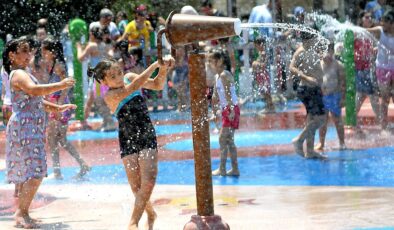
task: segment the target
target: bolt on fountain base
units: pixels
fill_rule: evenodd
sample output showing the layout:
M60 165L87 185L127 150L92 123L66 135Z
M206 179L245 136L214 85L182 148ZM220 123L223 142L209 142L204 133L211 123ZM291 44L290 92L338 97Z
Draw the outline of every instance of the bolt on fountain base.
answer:
M218 215L209 216L205 216L193 215L190 221L185 225L183 230L229 230L230 228L228 224L223 222L220 216Z

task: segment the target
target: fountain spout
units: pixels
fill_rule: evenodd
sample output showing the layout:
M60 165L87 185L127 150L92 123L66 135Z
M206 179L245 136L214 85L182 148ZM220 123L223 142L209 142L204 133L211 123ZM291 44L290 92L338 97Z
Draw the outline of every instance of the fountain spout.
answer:
M241 32L241 23L240 19L236 18L219 17L196 15L182 14L178 14L172 11L167 19L165 28L159 31L157 38L158 56L158 61L162 63L162 49L161 38L164 33L166 37L173 48L180 48L186 45L201 41L211 40L239 35Z

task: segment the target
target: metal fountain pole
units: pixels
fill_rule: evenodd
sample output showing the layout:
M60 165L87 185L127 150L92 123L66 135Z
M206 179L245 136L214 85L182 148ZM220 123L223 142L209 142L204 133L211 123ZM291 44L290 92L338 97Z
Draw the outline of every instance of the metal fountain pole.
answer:
M190 221L185 225L184 230L199 229L229 229L229 226L225 223L223 223L220 216L214 214L213 188L212 183L211 165L210 146L210 140L208 116L208 103L204 93L206 89L205 56L205 54L198 53L198 50L193 53L189 54L189 59L188 63L189 69L190 94L191 100L192 130L194 154L195 166L196 192L197 204L197 215L193 215Z
M219 215L214 214L213 188L212 183L210 147L210 140L208 116L208 103L205 95L206 87L205 56L196 49L190 53L188 61L191 103L192 129L195 166L197 209L197 215L193 215L188 223L184 226L184 230L203 230L207 229L224 230L230 229L228 224L224 223ZM159 31L157 39L158 61L162 63L162 49L161 38L164 33L172 47L171 53L175 58L175 48L179 48L196 42L232 36L240 34L240 20L231 18L176 14L173 11L168 18L166 24L166 28Z

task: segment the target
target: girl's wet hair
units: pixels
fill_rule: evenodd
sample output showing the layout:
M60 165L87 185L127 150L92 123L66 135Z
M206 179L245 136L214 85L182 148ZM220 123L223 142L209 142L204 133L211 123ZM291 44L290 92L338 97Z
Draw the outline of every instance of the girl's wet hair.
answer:
M27 39L29 44L30 50L36 49L40 47L40 43L35 37L27 35L28 36L22 36L21 38Z
M98 82L101 83L105 78L106 73L113 65L117 63L117 61L113 59L104 59L98 63L95 68L89 67L88 70L88 77L90 77L94 79Z
M102 41L103 39L103 32L100 27L96 26L94 28L93 26L90 30L90 31L97 40Z
M10 59L9 57L9 53L13 52L17 52L18 48L23 44L25 44L29 45L29 40L26 36L22 36L24 37L21 37L14 39L11 40L6 43L2 58L3 58L3 63L4 69L8 75L11 71L11 68L12 64Z
M215 49L210 52L211 58L215 59L216 60L223 60L223 64L225 65L225 69L229 71L231 71L231 63L229 55L227 51L222 49Z
M56 60L57 59L64 59L63 48L63 47L60 41L56 40L55 40L52 38L48 37L42 41L42 48L43 48L49 51L54 54Z
M54 54L54 59L55 59L52 65L52 67L50 73L51 75L53 72L54 67L57 61L61 63L65 66L66 64L63 51L63 47L62 43L58 40L54 40L53 38L48 37L42 41L42 48L49 51L53 54Z

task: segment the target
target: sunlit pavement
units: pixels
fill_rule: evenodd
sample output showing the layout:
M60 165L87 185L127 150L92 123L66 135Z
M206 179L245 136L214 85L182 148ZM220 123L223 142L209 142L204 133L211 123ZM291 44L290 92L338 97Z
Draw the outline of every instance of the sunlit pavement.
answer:
M253 105L245 106L241 120L241 127L236 134L236 143L239 151L240 177L213 177L215 212L234 229L394 229L394 211L392 203L394 199L394 151L392 134L379 135L380 131L376 125L367 123L372 120L368 105L363 107L361 120L370 126L362 126L367 138L347 137L348 150L338 151L335 129L331 127L327 135L327 161L305 160L295 154L289 140L299 133L303 123L304 112L297 103L289 104L286 111L257 117L253 111ZM45 179L33 203L32 216L43 220L42 229L126 229L134 200L121 164L117 145L116 132L105 133L92 131L70 133L69 138L93 168L84 181L77 181L72 178L78 171L76 164L65 151L61 153L62 169L64 180L58 181L52 178L52 168L49 169L49 177ZM158 214L155 229L181 229L196 212L194 169L191 135L190 113L176 113L172 111L151 114L155 123L159 142L160 162L157 183L152 196L152 202ZM13 229L13 186L1 182L0 187L0 229ZM217 134L211 132L212 168L218 167L218 149ZM5 181L4 162L4 154L0 154L0 181ZM140 223L140 229L144 229L145 215ZM4 133L0 145L4 146ZM91 123L96 125L94 118ZM48 165L52 165L49 158Z

